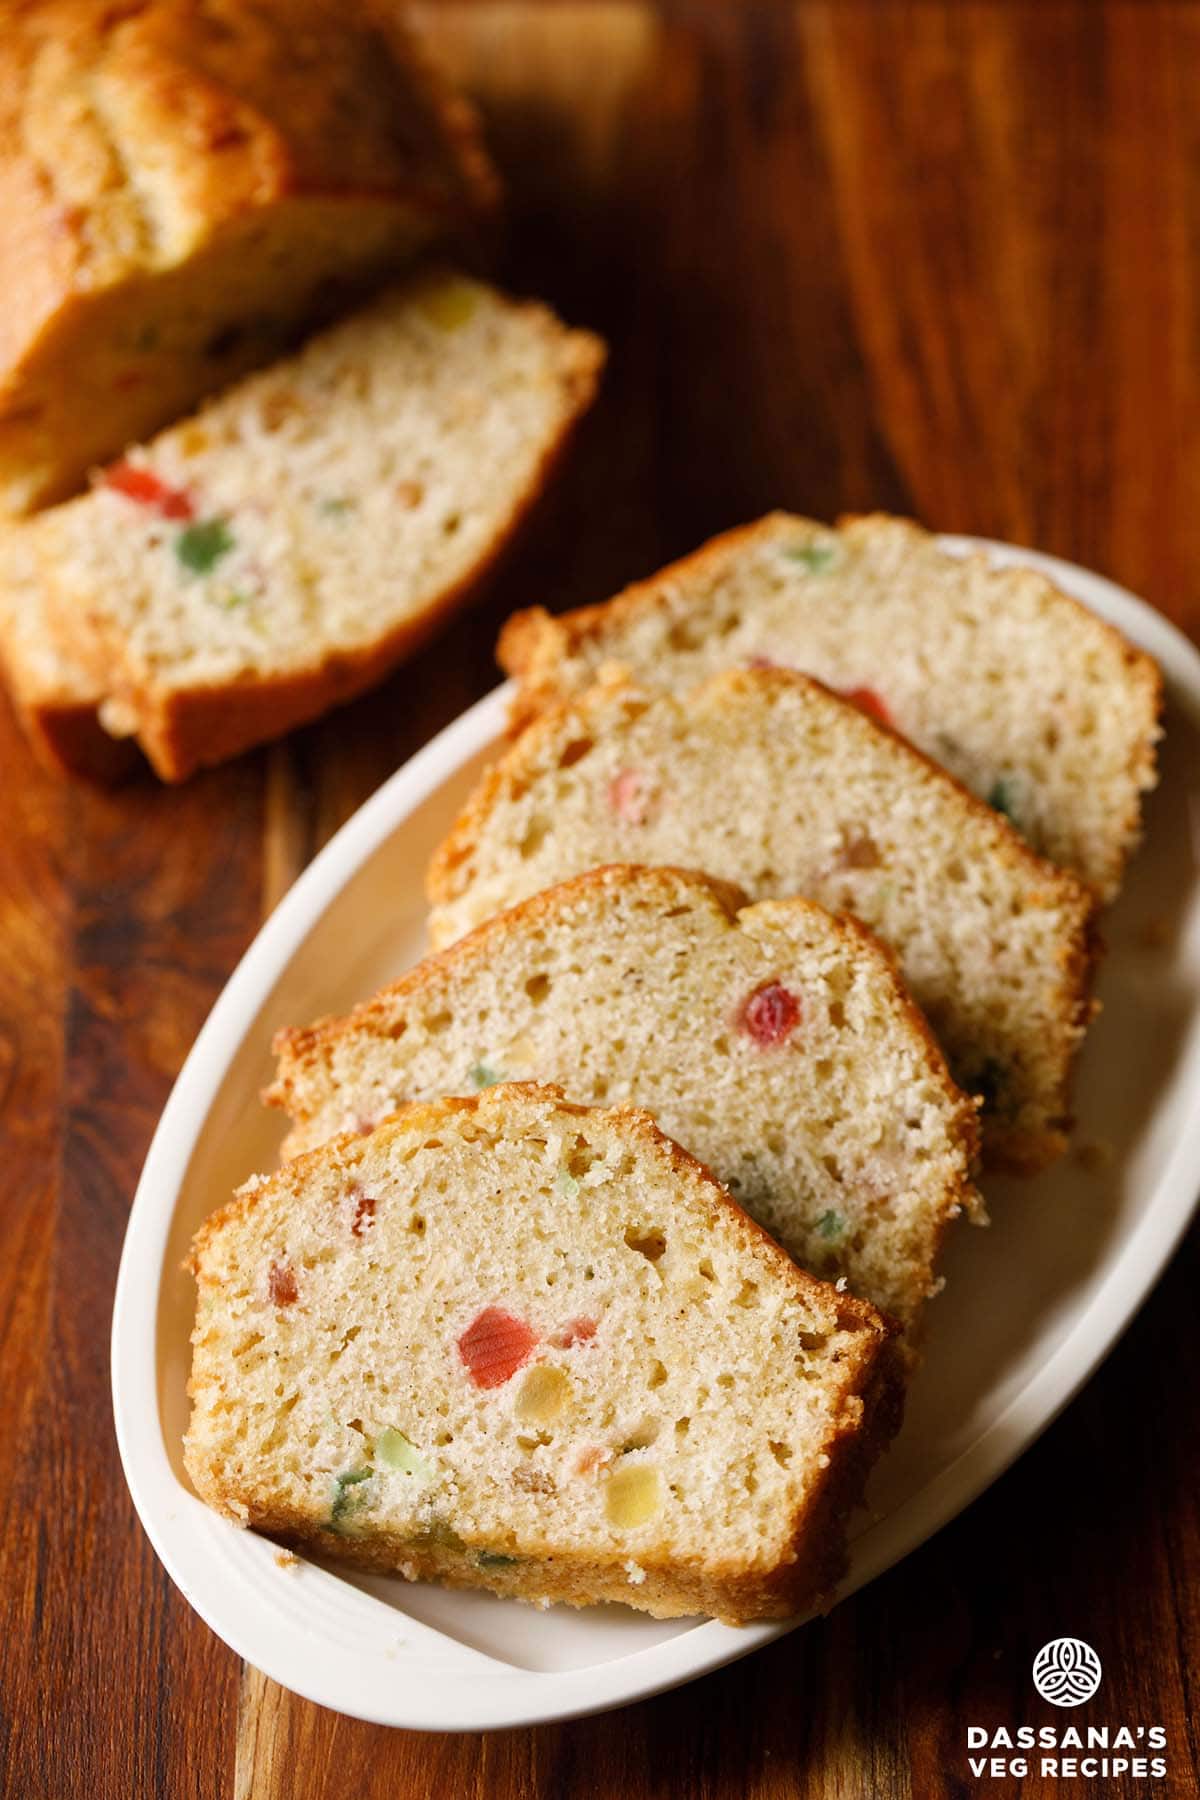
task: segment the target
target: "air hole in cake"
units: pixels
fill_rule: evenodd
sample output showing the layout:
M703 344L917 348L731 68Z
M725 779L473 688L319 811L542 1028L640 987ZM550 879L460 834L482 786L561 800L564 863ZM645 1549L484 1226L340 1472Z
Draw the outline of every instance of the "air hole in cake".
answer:
M682 1439L687 1437L690 1431L690 1417L683 1416L675 1421L674 1430L675 1434L678 1438Z
M846 1021L846 1013L843 1003L839 1000L834 1000L829 1003L828 1018L831 1025L838 1029L844 1028Z
M448 1010L443 1010L425 1018L423 1026L428 1035L434 1036L439 1035L448 1029L454 1022L454 1014Z
M726 1372L717 1377L717 1386L725 1390L731 1390L735 1385L735 1379L733 1375Z
M716 1280L714 1268L710 1260L705 1256L698 1265L698 1272L701 1277L706 1280L712 1282Z
M520 856L527 860L536 854L545 840L550 828L550 822L543 814L537 814L530 822L519 842L518 849Z
M574 766L586 757L595 746L595 739L585 736L572 740L564 746L558 760L558 768L565 769Z
M427 1222L425 1217L420 1214L414 1214L409 1224L408 1230L418 1236L424 1235L427 1227Z
M620 1444L620 1455L627 1456L648 1448L655 1443L661 1433L661 1421L656 1419L642 1420L637 1427Z
M744 1308L751 1308L757 1306L759 1294L758 1285L751 1280L745 1279L733 1303Z
M455 536L461 525L461 515L457 513L450 513L444 519L442 525L443 534L447 537Z
M596 1160L595 1152L583 1140L577 1140L576 1144L569 1152L566 1161L566 1166L571 1176L578 1180L582 1180L592 1168Z
M772 1456L780 1466L786 1468L792 1460L793 1452L791 1446L779 1441L769 1440L768 1447Z
M668 1378L667 1370L661 1362L656 1360L652 1366L648 1379L647 1385L652 1391L665 1384Z
M524 985L526 994L534 1004L541 1004L547 997L551 990L551 981L549 976L543 972L539 972L527 979Z
M658 1228L629 1225L625 1231L624 1242L630 1249L643 1256L653 1264L657 1263L665 1253L667 1246L666 1236Z
M696 634L686 621L678 620L672 624L667 634L667 643L670 648L677 651L693 651L700 647L700 641Z

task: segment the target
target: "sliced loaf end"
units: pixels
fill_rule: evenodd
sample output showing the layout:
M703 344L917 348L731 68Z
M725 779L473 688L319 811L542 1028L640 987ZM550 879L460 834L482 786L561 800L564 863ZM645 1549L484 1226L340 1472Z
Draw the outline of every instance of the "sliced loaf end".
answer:
M900 1386L887 1325L874 1310L800 1273L699 1166L638 1111L575 1108L544 1087L509 1085L472 1099L409 1107L368 1137L338 1140L249 1185L199 1232L191 1258L199 1289L186 1463L200 1496L237 1521L362 1565L543 1602L621 1600L662 1617L704 1611L731 1621L782 1615L827 1601L844 1561L846 1515L899 1416Z

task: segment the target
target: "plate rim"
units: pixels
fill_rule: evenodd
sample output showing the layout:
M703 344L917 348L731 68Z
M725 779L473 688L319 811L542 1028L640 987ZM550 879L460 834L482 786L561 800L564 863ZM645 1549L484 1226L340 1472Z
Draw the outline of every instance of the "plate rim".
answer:
M220 1088L264 998L323 914L376 850L443 782L500 736L513 686L509 681L475 702L397 769L339 829L265 920L218 996L174 1084L154 1134L129 1215L116 1286L111 1333L112 1403L122 1466L138 1517L160 1561L195 1611L236 1654L304 1698L377 1724L427 1730L486 1730L581 1717L652 1696L718 1669L797 1628L803 1619L732 1628L709 1621L647 1648L582 1668L544 1672L513 1666L407 1616L401 1623L416 1655L388 1651L392 1693L369 1692L381 1653L325 1644L302 1630L280 1642L275 1621L212 1590L213 1568L204 1558L232 1548L229 1535L273 1554L274 1547L220 1519L180 1485L168 1461L158 1412L157 1317L165 1253L178 1193ZM1190 1221L1200 1189L1200 1118L1197 1111L1178 1140L1152 1198L1082 1314L1049 1359L977 1438L889 1516L856 1539L854 1567L838 1598L852 1594L916 1550L976 1500L1049 1428L1115 1346L1155 1285ZM1200 651L1165 615L1109 579L1055 556L987 538L942 533L938 544L957 555L981 550L997 564L1035 567L1156 657L1173 700L1200 724ZM305 1586L327 1581L347 1585L317 1567L307 1566ZM915 1511L921 1521L912 1534L901 1528ZM434 1679L427 1664L435 1644L439 1668ZM366 1605L399 1618L365 1594ZM447 1683L447 1664L463 1679Z

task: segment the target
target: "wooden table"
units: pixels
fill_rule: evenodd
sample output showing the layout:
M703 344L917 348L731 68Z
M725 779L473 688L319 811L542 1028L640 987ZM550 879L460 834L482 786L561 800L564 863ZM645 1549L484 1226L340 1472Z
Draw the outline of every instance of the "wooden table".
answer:
M1015 1726L1033 1717L1029 1659L1047 1637L1075 1631L1097 1645L1106 1664L1106 1718L1166 1725L1172 1776L1153 1791L1194 1795L1200 1642L1200 1431L1192 1404L1199 1356L1194 1236L1105 1368L1039 1445L955 1525L824 1622L682 1692L591 1721L480 1738L387 1733L298 1702L240 1665L176 1594L142 1536L121 1476L111 1425L106 1347L114 1278L128 1205L158 1112L202 1019L264 914L331 831L399 763L494 680L489 653L497 623L514 603L594 600L721 528L781 504L819 515L878 506L1056 551L1115 576L1192 629L1200 628L1200 106L1200 5L1034 0L1029 4L544 4L427 6L430 31L485 106L512 197L505 275L607 334L614 350L606 390L557 494L486 603L367 703L172 793L145 779L110 795L64 785L37 770L4 710L0 1028L6 1188L0 1307L7 1504L1 1550L4 1793L16 1800L203 1800L644 1797L933 1797L977 1791L966 1770L966 1722ZM1073 1795L1142 1793L1147 1785L1075 1781Z

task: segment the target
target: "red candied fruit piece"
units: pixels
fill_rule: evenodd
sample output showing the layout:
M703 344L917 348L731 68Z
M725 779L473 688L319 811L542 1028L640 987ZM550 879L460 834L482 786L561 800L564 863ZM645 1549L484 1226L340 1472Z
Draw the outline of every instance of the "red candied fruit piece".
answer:
M876 722L895 730L893 718L886 704L874 689L867 687L859 687L851 689L843 690L843 697Z
M295 1273L290 1264L273 1262L270 1266L268 1277L268 1290L271 1301L279 1308L297 1303L298 1291Z
M557 1348L571 1348L594 1340L598 1329L597 1321L588 1317L577 1317L569 1321L549 1338L551 1345Z
M366 1230L373 1226L375 1221L376 1200L358 1188L353 1188L350 1196L353 1206L350 1228L353 1236L360 1239Z
M529 1358L538 1342L538 1336L526 1322L501 1308L488 1307L475 1318L458 1339L456 1347L474 1385L483 1389L493 1389L505 1384Z
M639 770L626 768L619 771L609 783L608 798L610 809L623 822L635 825L644 825L649 815L652 796L648 780Z
M167 519L188 521L194 517L193 503L186 492L171 487L149 469L120 460L104 472L104 483L136 503L153 508Z
M739 1020L740 1028L761 1047L772 1047L783 1043L791 1034L799 1022L801 1015L800 1001L778 982L769 982L754 991L744 1003Z

